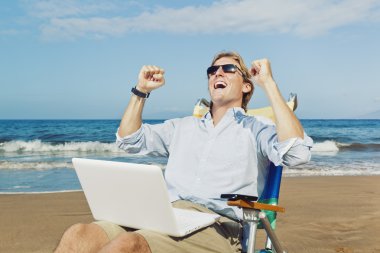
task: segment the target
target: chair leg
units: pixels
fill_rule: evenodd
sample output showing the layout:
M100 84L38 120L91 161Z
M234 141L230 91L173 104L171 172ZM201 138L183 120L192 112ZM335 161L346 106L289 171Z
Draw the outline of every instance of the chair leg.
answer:
M272 243L268 235L267 238L265 246L265 249L268 250L272 250Z
M255 243L257 228L257 226L259 222L259 210L243 208L243 215L244 221L249 227L249 236L247 248L247 253L254 253L255 251Z
M265 230L266 231L268 236L270 239L270 241L274 248L276 253L286 253L283 249L276 235L273 230L267 217L266 216L265 212L260 212L259 215L259 217Z

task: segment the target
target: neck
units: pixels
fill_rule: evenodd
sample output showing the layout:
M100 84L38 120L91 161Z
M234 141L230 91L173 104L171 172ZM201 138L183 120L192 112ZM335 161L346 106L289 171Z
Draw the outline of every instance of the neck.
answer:
M211 112L212 113L213 123L215 127L221 120L228 109L229 108L215 108L215 107L214 105Z
M220 122L227 111L231 108L238 107L242 107L241 100L240 98L238 101L232 100L234 101L224 102L224 103L212 101L211 116L212 114L213 122L214 126L215 126Z
M230 108L236 107L237 106L225 107L218 107L214 105L213 106L211 112L212 117L214 126L216 126L222 119L226 113Z

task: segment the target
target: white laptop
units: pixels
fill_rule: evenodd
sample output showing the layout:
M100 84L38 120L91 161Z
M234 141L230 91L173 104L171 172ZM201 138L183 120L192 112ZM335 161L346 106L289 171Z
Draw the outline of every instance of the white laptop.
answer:
M205 213L188 210L173 208L170 202L168 193L161 168L154 165L148 165L77 158L73 158L72 161L93 216L97 220L102 220L109 221L122 226L139 229L145 229L154 231L177 237L184 236L197 230L210 225L219 219L219 215Z

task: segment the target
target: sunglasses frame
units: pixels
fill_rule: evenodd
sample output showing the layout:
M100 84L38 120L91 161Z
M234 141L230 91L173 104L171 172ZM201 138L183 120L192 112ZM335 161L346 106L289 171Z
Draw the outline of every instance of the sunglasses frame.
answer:
M207 76L215 75L215 74L221 66L224 73L236 73L237 71L241 71L240 72L244 78L244 73L242 71L237 65L233 64L224 64L222 65L213 65L207 68ZM232 67L236 69L232 70L231 69ZM215 71L213 71L211 70L215 68Z

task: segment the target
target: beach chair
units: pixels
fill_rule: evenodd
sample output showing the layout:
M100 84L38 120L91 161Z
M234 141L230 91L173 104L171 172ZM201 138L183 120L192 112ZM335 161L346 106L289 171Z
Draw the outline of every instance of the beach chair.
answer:
M263 193L257 200L257 196L252 196L228 194L222 194L221 198L228 197L228 205L233 206L237 206L243 209L243 239L242 244L243 252L252 253L257 252L264 253L268 253L272 252L281 253L285 252L282 247L274 231L276 227L277 212L283 212L286 210L282 207L278 206L278 201L282 175L283 166L276 166L271 162L268 169L269 171ZM252 116L263 117L267 120L274 122L274 118L273 111L271 107L247 110L247 114ZM202 117L209 109L209 102L205 99L200 99L194 107L193 116L198 117ZM267 238L264 249L255 250L256 233L258 229L264 229L267 235ZM291 93L287 105L294 111L297 107L297 96Z

